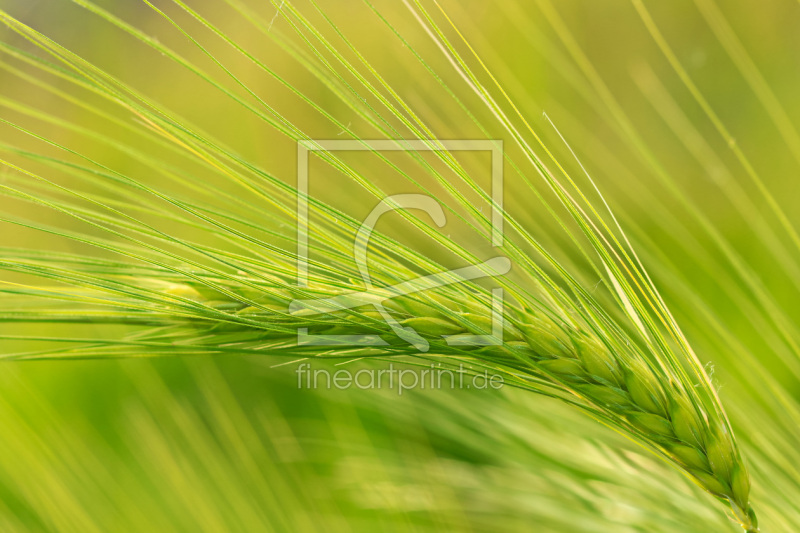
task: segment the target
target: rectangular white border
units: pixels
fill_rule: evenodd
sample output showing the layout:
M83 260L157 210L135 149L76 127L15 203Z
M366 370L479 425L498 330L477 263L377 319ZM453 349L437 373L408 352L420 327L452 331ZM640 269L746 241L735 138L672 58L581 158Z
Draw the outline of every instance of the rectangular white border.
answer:
M503 141L499 139L495 140L452 140L430 139L366 140L342 139L325 139L319 140L312 139L298 141L297 218L297 281L299 287L306 287L308 283L308 229L309 221L308 200L309 178L309 153L317 151L488 151L492 153L491 171L492 181L491 188L492 210L492 246L496 248L503 246Z

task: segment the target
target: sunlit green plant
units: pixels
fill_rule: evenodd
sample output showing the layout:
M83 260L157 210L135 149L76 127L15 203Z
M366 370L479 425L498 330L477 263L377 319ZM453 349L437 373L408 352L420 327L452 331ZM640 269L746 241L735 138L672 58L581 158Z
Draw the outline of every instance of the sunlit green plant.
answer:
M398 336L369 304L325 314L292 311L293 300L322 300L364 290L359 271L351 262L351 237L360 220L320 195L310 199L323 240L313 245L309 286L295 284L295 189L291 182L237 152L223 139L195 125L162 103L3 12L0 18L29 51L3 43L10 71L105 124L91 129L8 97L1 103L22 119L1 120L23 142L0 146L8 172L0 188L15 205L30 206L30 214L1 216L5 223L39 231L80 248L80 253L25 247L2 248L0 267L19 277L3 281L3 321L50 326L68 323L76 328L64 335L40 333L3 336L22 348L2 353L7 360L193 355L266 354L299 358L342 359L401 357L453 365L461 362L503 373L511 385L559 398L660 454L730 508L736 521L747 531L757 531L745 461L716 390L591 176L577 176L556 154L440 5L415 1L403 3L420 27L398 28L370 1L361 6L376 24L395 37L397 49L423 68L464 114L459 119L484 133L500 131L512 147L505 160L516 194L541 203L569 244L557 250L545 245L524 211L502 210L508 227L505 251L515 264L514 276L498 279L507 295L503 346L451 346L442 335L490 334L491 292L479 283L463 282L398 298L384 288L444 269L445 256L476 262L478 250L451 240L412 212L402 213L407 226L438 246L434 252L419 252L414 242L376 231L370 246L374 290L403 328L412 328L430 347L424 354ZM237 0L226 0L227 6L283 50L359 120L358 132L314 99L305 87L290 81L198 9L174 0L173 12L145 1L157 19L175 30L191 46L181 53L89 1L73 0L89 12L166 57L173 69L181 68L293 142L314 143L291 109L261 93L232 67L242 61L286 91L346 138L416 139L431 144L433 159L411 150L401 165L377 151L370 152L376 174L386 168L423 191L441 190L452 214L484 242L491 221L474 200L492 201L457 155L437 147L436 130L395 86L315 1L302 10L291 2L275 2L276 14L291 33L273 32L273 23ZM49 133L51 127L84 137L89 147L109 144L153 176L119 170ZM297 346L298 328L320 335L374 334L389 340L382 348ZM382 181L332 152L316 152L351 184L379 201L385 194ZM443 56L460 76L458 85L436 72L432 56ZM436 45L429 51L412 44L411 33L420 31ZM602 281L604 290L596 294L587 283L587 273ZM474 113L463 101L476 97L485 114ZM125 140L105 133L111 126L125 130ZM196 26L220 41L206 45ZM48 212L56 213L59 225L45 220Z

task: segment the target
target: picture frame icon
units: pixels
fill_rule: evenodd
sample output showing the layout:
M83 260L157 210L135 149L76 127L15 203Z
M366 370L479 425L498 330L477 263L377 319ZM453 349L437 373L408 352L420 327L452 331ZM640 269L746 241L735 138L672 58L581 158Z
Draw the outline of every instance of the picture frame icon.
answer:
M308 316L332 313L371 304L395 334L421 352L429 351L429 342L412 328L402 326L383 306L386 300L461 282L507 274L512 267L508 257L496 256L478 264L423 276L387 287L381 287L381 295L375 294L367 263L367 254L369 239L380 217L393 211L404 209L424 210L439 228L446 224L446 216L439 202L431 196L423 194L398 194L384 197L362 223L354 240L353 255L357 267L365 284L365 290L323 299L297 299L290 302L289 313L301 312ZM491 205L491 242L494 249L503 248L503 145L501 140L441 140L437 139L385 140L306 140L298 143L297 217L297 286L308 287L309 269L309 159L312 152L323 151L490 151L492 156ZM493 288L492 293L491 315L492 333L483 335L443 335L448 345L459 346L501 345L503 341L503 288ZM390 344L378 335L313 335L308 333L308 328L298 328L297 345L338 346L384 346Z

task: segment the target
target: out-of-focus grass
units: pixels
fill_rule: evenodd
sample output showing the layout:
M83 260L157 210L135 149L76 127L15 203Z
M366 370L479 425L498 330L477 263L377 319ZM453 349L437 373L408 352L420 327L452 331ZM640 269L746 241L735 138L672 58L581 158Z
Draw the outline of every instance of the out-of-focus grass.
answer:
M25 386L36 369L5 375L1 411L6 437L3 441L3 455L17 458L0 467L0 482L8 498L3 515L10 530L101 531L518 531L533 524L541 531L635 531L714 530L727 522L721 511L713 512L702 492L610 431L599 431L596 424L553 401L517 392L508 394L449 391L408 392L402 397L395 391L298 391L293 371L275 371L264 361L202 361L75 363L59 392L51 380L46 396Z

